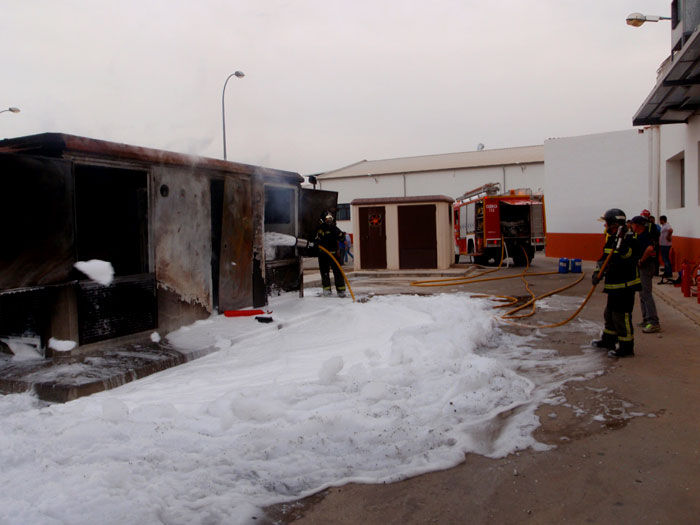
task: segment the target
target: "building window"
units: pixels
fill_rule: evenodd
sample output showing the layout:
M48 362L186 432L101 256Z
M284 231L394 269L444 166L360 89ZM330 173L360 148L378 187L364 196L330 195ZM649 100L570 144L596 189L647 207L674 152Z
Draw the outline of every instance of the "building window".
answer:
M340 221L351 220L350 211L350 204L338 204L337 215L336 220Z
M680 152L666 161L666 205L669 209L685 207L685 173L684 152Z
M679 19L678 0L673 0L671 4L671 21L672 29L676 28L680 20Z

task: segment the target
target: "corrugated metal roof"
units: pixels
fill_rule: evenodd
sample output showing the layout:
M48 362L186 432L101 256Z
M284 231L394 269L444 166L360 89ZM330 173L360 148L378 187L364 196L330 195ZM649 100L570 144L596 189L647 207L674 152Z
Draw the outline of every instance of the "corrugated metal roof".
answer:
M334 170L318 175L319 179L326 179L373 175L445 170L544 162L544 145L454 153L369 161L365 160Z

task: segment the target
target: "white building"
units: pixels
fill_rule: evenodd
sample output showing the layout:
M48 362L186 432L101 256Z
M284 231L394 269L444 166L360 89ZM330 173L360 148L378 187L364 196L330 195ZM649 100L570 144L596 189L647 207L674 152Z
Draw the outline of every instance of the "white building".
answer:
M597 219L609 208L620 208L631 218L646 208L658 217L658 162L652 153L658 149L658 129L645 128L573 137L558 138L545 141L545 181L544 186L547 228L546 255L553 257L563 257L595 260L600 256L603 226Z
M350 214L350 202L355 199L395 197L409 197L431 195L444 195L456 198L469 190L490 182L499 182L502 190L528 188L537 193L541 193L544 185L544 146L534 146L455 153L370 161L364 160L354 164L318 175L317 181L321 190L338 191L338 226L345 231L353 232Z
M656 85L633 117L633 124L639 126L649 126L658 131L658 141L650 152L656 172L656 179L652 182L659 190L652 194L652 206L657 206L660 214L666 215L674 230L673 243L676 270L684 259L696 262L700 261L700 33L700 0L674 0L671 4L671 53L658 70Z

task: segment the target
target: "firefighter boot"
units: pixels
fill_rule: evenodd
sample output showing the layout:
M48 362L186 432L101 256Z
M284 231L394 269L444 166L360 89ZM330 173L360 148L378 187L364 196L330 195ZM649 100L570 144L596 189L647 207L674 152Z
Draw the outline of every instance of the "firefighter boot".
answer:
M634 357L634 341L620 341L619 348L618 350L612 350L608 352L608 356L612 358Z
M604 331L600 339L591 341L591 345L595 348L603 350L615 350L616 348L617 336Z

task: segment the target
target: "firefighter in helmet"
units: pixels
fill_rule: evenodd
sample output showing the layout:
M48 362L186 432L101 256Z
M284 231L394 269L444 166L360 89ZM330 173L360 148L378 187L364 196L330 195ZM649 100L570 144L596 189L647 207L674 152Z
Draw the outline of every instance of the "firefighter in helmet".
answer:
M345 233L336 226L334 218L330 211L324 211L321 215L319 223L316 232L316 243L319 247L323 247L329 252L339 261L339 242L345 240ZM345 297L346 293L345 282L341 271L337 263L324 251L319 248L318 259L322 282L324 296L328 296L332 295L329 271L332 268L336 290L339 297Z
M599 219L605 223L605 239L604 252L598 262L592 278L594 286L604 277L604 291L607 295L607 302L604 314L604 330L601 338L592 342L593 347L608 350L608 356L615 358L634 356L634 340L632 315L635 299L635 292L642 288L637 262L639 257L635 234L627 228L625 214L621 209L614 208L609 210ZM603 275L600 277L600 270L607 259Z

